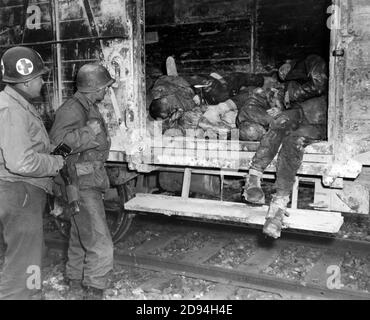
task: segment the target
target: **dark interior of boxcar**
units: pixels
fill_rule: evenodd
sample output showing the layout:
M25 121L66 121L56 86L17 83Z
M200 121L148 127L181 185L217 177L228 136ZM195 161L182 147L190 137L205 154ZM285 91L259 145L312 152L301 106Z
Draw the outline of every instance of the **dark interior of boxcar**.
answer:
M249 73L267 73L277 68L281 63L290 58L298 59L314 52L328 60L330 33L327 22L330 17L327 12L332 0L154 0L147 0L145 4L146 44L146 72L147 90L152 85L156 78L165 73L165 61L168 56L174 56L179 75L203 75L216 72L222 75L237 71ZM33 43L53 40L54 35L51 9L45 4L40 5L42 13L42 28L36 31L25 27L25 19L20 8L22 1L2 2L0 43L2 52L9 46L16 43ZM99 47L98 41L80 41L76 43L67 43L62 46L64 58L75 62L63 67L64 73L73 74L81 64L98 59L99 51L94 49ZM68 39L68 34L84 37L94 37L94 31L90 26L77 21L72 21L65 24L61 31L63 39ZM51 80L50 85L45 87L44 102L40 104L48 128L54 113L46 98L54 91ZM52 45L38 45L33 47L40 52L50 66L53 62ZM73 81L63 81L63 99L71 95L74 90ZM112 35L110 30L99 30L102 36ZM56 81L55 76L52 72L49 79ZM122 32L115 27L114 34ZM63 80L67 77L62 75Z
M163 64L167 56L171 55L175 57L179 74L208 74L212 72L226 73L236 71L259 73L268 72L277 67L286 59L293 58L297 59L309 54L316 53L328 60L330 33L327 23L329 16L327 10L331 3L331 0L218 0L146 0L146 69L148 77L156 77L164 72Z

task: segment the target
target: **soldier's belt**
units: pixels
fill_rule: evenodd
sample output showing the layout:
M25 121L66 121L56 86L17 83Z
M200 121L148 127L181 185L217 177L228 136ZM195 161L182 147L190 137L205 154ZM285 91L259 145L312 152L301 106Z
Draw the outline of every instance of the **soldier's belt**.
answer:
M88 161L86 162L82 162L76 163L76 172L77 176L80 176L94 173L95 170L104 168L104 162L102 161Z

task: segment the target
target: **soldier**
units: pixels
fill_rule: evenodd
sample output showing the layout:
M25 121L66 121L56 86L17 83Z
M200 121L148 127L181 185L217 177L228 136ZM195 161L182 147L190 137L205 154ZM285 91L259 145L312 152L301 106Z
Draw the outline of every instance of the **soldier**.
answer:
M42 215L46 205L46 193L51 193L51 177L57 175L59 170L63 167L64 161L62 157L50 155L52 149L47 132L39 115L32 103L32 99L39 97L43 83L42 76L48 72L40 55L34 50L24 47L14 47L7 50L3 55L1 61L2 81L7 84L5 88L0 94L0 224L1 235L6 246L5 253L5 259L0 284L0 299L31 299L35 297L36 290L41 288L41 264L43 237Z
M70 174L74 179L79 191L80 213L75 216L76 224L72 223L69 244L66 272L67 280L71 288L78 289L84 288L86 299L102 299L104 290L108 284L108 276L113 267L113 245L109 229L107 225L103 203L103 194L109 187L109 180L104 165L108 157L111 142L108 133L106 124L98 108L97 103L103 100L107 90L114 82L106 68L97 64L85 64L79 69L76 80L77 92L57 110L55 120L50 133L51 140L57 144L63 142L72 148L72 154L67 160L67 164Z
M279 77L287 83L284 90L285 110L273 107L268 114L273 117L269 130L263 137L259 147L252 161L243 196L247 202L258 204L264 204L265 199L261 184L261 178L264 171L278 152L276 187L276 192L271 201L263 231L266 235L276 238L280 237L283 219L297 172L302 162L305 147L309 144L326 138L327 106L327 94L328 80L326 63L320 56L312 55L301 61L288 61L279 70Z

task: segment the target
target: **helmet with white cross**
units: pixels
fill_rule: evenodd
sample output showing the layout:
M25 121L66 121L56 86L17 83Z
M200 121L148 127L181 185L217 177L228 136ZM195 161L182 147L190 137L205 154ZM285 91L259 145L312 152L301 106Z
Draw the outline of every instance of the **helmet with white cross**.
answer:
M38 52L32 49L27 47L17 46L18 47L13 47L5 51L1 58L0 63L1 70L2 76L2 81L6 83L23 83L31 80L41 75L48 73L49 69L45 65L43 60Z

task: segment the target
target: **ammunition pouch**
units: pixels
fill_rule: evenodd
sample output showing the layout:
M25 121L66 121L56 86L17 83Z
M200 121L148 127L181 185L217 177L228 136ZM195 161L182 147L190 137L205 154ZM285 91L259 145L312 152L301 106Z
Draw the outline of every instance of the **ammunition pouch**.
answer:
M93 188L102 191L104 191L110 187L109 179L105 169L103 161L87 161L85 162L77 162L75 165L77 178L79 189L88 189Z

